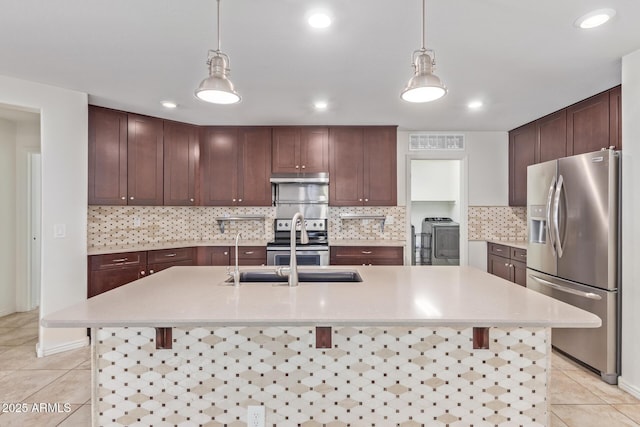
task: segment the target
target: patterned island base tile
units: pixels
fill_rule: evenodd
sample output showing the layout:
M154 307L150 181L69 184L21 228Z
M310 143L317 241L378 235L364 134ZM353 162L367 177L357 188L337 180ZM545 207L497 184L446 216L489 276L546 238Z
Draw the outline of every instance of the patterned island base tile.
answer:
M550 330L546 328L490 328L490 350L472 350L472 328L428 327L332 327L333 348L315 349L315 327L204 327L200 328L173 328L173 349L156 351L154 328L101 328L93 331L93 391L94 425L126 426L143 425L168 425L246 426L247 405L263 405L266 409L266 426L330 426L549 426L548 375L550 367Z

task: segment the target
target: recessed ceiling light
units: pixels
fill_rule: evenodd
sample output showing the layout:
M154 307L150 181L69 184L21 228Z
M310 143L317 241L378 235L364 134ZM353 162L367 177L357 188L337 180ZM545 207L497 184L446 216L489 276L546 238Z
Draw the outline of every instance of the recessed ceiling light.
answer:
M575 25L580 28L585 29L589 29L597 27L604 24L616 15L616 11L614 9L606 8L592 11L582 16L575 21Z
M161 104L164 107L169 109L173 109L177 107L177 105L175 102L169 101L162 101Z
M308 18L308 22L311 27L316 28L325 28L331 25L331 18L327 14L323 13L314 13Z
M326 110L328 106L328 103L325 101L316 101L314 104L314 108L317 110Z
M478 100L476 100L469 102L467 105L469 109L478 109L482 107L483 106L483 102Z

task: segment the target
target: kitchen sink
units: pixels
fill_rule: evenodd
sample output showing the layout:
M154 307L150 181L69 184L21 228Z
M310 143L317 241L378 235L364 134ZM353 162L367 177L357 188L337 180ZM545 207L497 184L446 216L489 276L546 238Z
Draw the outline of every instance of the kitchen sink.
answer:
M356 270L335 270L317 271L319 270L310 271L298 270L299 282L362 282L362 278ZM258 271L250 271L240 272L240 282L250 283L261 282L275 283L280 282L286 283L289 279L285 276L278 276L275 271L263 270ZM231 276L225 283L233 283L234 281Z

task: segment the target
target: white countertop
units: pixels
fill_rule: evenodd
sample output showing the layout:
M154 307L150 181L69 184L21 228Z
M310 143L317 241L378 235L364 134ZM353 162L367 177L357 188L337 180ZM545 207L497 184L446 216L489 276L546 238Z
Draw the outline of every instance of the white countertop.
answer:
M489 326L598 327L601 323L597 316L471 267L435 266L342 266L325 268L335 270L357 269L364 280L358 283L302 283L295 288L267 283L242 284L238 287L222 284L226 277L226 267L173 267L92 298L76 305L46 316L41 322L44 327L148 326L153 327L187 326L316 325L334 326L343 325L417 325ZM243 267L240 271L273 269L273 267Z

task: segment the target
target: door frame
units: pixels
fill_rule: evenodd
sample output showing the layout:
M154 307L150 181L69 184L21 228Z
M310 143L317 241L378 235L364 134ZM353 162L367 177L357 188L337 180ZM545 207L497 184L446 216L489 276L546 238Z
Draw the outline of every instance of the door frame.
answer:
M460 183L459 187L460 207L460 265L468 265L468 156L466 150L455 151L449 150L424 150L426 151L414 152L405 155L405 195L406 213L405 217L406 223L406 235L410 237L406 244L408 249L405 252L405 265L411 265L411 252L415 249L411 247L411 209L412 205L411 196L411 164L412 160L455 160L460 161Z

